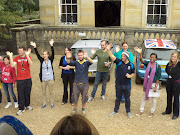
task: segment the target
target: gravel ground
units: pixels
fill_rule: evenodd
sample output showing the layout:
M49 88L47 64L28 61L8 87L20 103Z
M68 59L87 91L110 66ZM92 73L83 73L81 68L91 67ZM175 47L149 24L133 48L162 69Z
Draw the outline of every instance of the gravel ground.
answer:
M135 115L139 110L141 100L143 92L142 89L142 84L137 86L134 82L134 78L132 79L131 100L131 111L133 115L132 119L127 118L125 110L124 103L120 106L119 114L113 117L108 117L109 113L113 112L115 97L114 68L111 71L111 78L107 85L106 91L106 101L102 101L100 96L102 83L99 85L97 93L95 99L91 103L87 103L86 113L87 113L86 117L93 123L98 130L101 135L152 135L168 135L172 133L176 135L180 134L180 119L172 120L172 114L164 116L160 114L165 110L166 104L166 95L165 86L163 86L161 96L157 100L157 107L153 118L149 118L148 115L150 112L151 100L146 103L145 111L143 115L139 117ZM35 55L32 54L33 65L31 68L31 72L33 84L32 88L31 99L31 106L33 107L33 111L27 111L20 116L16 116L15 114L18 110L13 106L8 109L4 109L7 102L5 95L4 90L2 90L3 98L3 102L0 106L0 117L3 117L5 115L11 115L16 117L22 121L35 135L49 135L51 130L58 121L63 117L70 114L72 107L70 103L63 105L61 105L63 90L61 75L61 71L58 67L59 63L60 55L56 55L54 60L55 84L54 88L55 102L55 109L50 109L49 92L47 89L47 107L43 110L41 109L42 103L42 97L41 84L38 76L40 64ZM89 95L90 95L93 87L93 81L90 81ZM79 101L78 112L81 113L81 103ZM15 92L17 95L17 91L15 88Z

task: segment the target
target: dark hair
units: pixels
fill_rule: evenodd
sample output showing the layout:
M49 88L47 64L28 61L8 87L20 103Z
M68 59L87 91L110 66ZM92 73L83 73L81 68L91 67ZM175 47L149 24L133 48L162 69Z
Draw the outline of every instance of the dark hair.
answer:
M10 59L10 57L6 55L6 56L3 57L3 62L6 57L9 61Z
M153 55L156 56L156 60L157 58L157 54L156 53L152 53L151 52L150 57Z
M68 51L70 51L72 50L68 47L64 47L66 48L63 50L68 49ZM65 55L66 55L66 54L65 53Z
M19 46L18 49L22 49L25 50L27 49L23 46Z
M122 41L122 46L125 44L129 45L128 44L128 43L124 41L123 43Z
M84 51L82 50L78 50L77 55L79 53L83 53L84 55Z
M91 122L81 115L79 114L74 114L76 115L68 116L67 116L61 119L55 126L52 130L50 134L51 135L99 135L98 131L97 130Z

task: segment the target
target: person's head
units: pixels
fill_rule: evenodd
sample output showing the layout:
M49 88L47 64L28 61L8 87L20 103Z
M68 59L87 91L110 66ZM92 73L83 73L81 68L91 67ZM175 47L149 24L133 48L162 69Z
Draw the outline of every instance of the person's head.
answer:
M123 42L122 45L123 51L128 51L128 43L127 42Z
M101 49L104 50L106 49L107 45L107 41L105 40L101 40Z
M3 59L3 61L5 65L9 65L10 64L10 60L9 56L4 56Z
M154 63L157 59L157 54L155 53L151 53L150 58L151 63Z
M127 51L123 51L121 56L121 60L124 62L129 59L129 52Z
M170 61L169 62L169 66L173 66L171 65L174 64L174 66L178 63L179 59L179 55L178 52L173 52L171 55Z
M78 56L78 58L81 62L84 58L84 51L82 50L78 50L77 54Z
M19 56L24 57L25 55L25 51L26 51L25 47L21 46L23 47L19 47L18 50L18 52Z
M97 130L91 122L81 115L77 114L71 116L67 116L61 119L55 126L52 130L50 134L51 135L99 135L99 134Z
M71 49L67 47L65 49L65 56L69 51L70 53Z
M43 55L44 59L44 60L48 60L50 56L50 53L48 51L44 51Z

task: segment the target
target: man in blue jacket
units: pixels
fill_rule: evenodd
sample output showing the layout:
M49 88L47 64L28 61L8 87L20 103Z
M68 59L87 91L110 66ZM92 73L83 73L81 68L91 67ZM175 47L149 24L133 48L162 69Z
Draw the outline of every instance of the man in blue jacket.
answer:
M116 52L114 54L115 57L119 59L121 59L121 54L122 56L123 51L128 51L129 53L129 60L132 64L133 62L133 56L132 52L129 51L127 42L123 42L122 44L122 48L121 50L119 45L117 45L116 50ZM124 93L122 96L121 102L125 103L123 102L125 102ZM115 68L116 71L117 67L117 65Z

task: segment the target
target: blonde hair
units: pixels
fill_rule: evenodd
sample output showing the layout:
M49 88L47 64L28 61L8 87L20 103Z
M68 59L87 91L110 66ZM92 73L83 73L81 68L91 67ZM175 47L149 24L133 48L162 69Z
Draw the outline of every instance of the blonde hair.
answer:
M179 56L178 52L173 52L171 55L169 63L169 66L172 66L173 63L171 59L172 56L175 55L177 56L177 60L174 66L174 68L179 61Z

